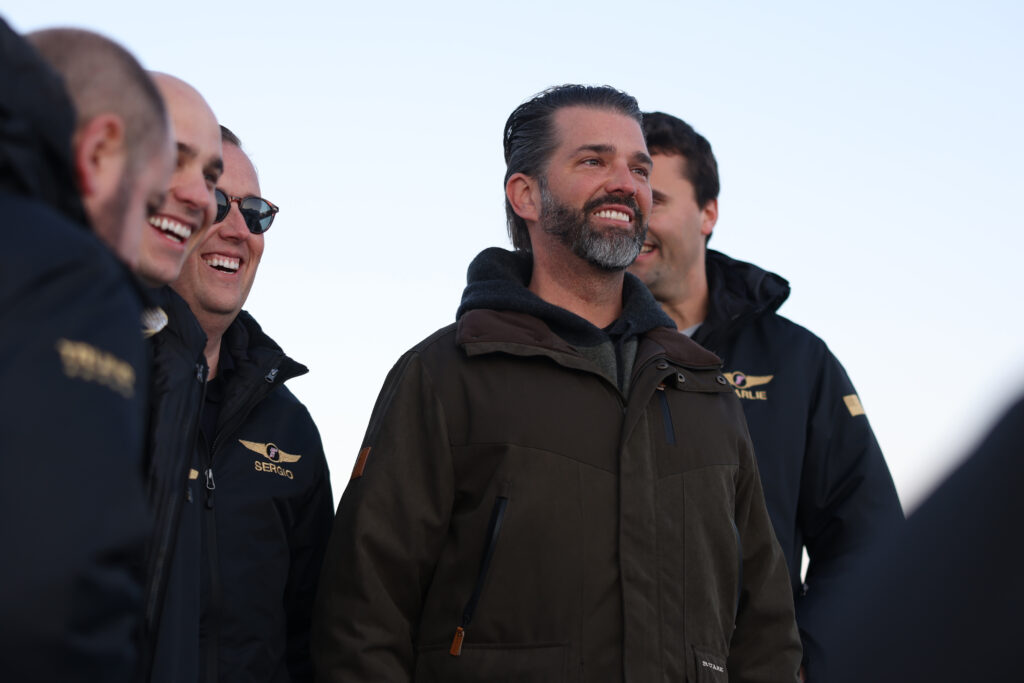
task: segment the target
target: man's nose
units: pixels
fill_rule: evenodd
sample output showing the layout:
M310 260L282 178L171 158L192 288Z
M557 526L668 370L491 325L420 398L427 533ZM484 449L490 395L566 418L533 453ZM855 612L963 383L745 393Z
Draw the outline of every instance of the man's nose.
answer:
M606 189L609 194L624 194L631 197L637 193L638 187L638 179L630 166L627 162L623 161L614 163L611 167L611 171L606 185Z
M215 203L214 190L209 185L204 177L200 174L188 179L184 182L177 185L173 190L177 199L192 208L204 214L211 211Z

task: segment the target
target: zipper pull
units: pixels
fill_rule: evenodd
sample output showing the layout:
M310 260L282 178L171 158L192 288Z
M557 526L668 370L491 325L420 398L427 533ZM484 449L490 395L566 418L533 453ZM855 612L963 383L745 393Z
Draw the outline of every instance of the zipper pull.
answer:
M278 375L279 369L275 367L271 370L265 375L264 380L268 383L272 384L275 380L277 375Z
M461 655L461 651L464 638L464 630L462 626L458 626L456 631L449 651L449 655L457 657Z
M214 506L213 493L216 487L211 466L205 472L206 481L205 486L208 491L208 494L206 500L206 508L212 510Z

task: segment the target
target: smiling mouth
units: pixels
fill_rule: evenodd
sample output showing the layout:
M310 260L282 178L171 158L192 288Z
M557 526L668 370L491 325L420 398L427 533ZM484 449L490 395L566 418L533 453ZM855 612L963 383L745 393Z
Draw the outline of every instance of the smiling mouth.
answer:
M207 265L222 272L231 273L237 272L240 266L240 260L236 258L231 258L220 256L215 256L202 259Z
M645 242L641 247L640 252L641 255L653 252L657 248L653 244Z
M164 216L153 216L148 219L149 224L159 230L172 240L178 243L182 243L188 240L192 233L192 228L175 220Z
M595 217L627 222L631 222L632 218L624 212L613 210L603 210L594 213Z

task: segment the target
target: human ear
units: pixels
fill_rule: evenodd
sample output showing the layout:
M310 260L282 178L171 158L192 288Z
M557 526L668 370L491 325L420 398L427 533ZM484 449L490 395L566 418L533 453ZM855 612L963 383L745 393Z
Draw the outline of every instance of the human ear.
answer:
M706 237L711 235L718 218L718 205L717 198L709 200L701 210L701 234Z
M75 174L81 196L88 203L89 198L110 196L119 185L126 158L124 124L121 118L113 114L102 114L86 122L76 131L73 141L74 166Z
M539 185L532 177L522 173L516 173L509 178L506 184L506 196L514 212L525 221L530 222L539 221L541 205Z

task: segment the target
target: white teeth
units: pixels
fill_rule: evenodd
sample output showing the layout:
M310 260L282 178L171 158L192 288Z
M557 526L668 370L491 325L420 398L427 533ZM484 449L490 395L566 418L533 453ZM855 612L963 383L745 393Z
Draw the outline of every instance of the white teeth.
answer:
M641 248L640 253L643 254L649 253L653 251L655 246L647 244L643 244Z
M595 215L600 218L605 218L627 222L631 220L628 214L620 211L608 210L603 210L596 213Z
M215 268L220 268L231 272L235 272L239 269L240 263L239 259L220 256L215 256L202 259L208 265Z
M191 228L172 219L162 216L154 216L149 219L149 223L174 238L181 238L177 241L185 241L191 236L192 232Z

